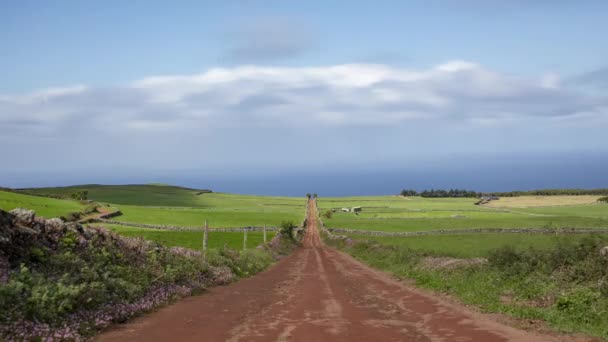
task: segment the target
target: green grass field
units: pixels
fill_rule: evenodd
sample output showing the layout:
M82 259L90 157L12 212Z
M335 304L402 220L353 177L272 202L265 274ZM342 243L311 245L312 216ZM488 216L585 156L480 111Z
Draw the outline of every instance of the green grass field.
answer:
M46 195L50 194L68 197L73 193L84 190L88 191L88 198L100 202L118 204L170 206L197 206L197 194L200 190L191 189L173 186L161 185L77 185L79 186L22 189L24 192L37 195Z
M491 208L473 205L477 200L473 198L433 198L386 196L370 196L368 197L321 198L318 201L320 213L336 208L332 218L323 218L324 223L331 228L344 228L368 230L393 231L417 231L441 229L484 228L559 228L566 227L593 228L597 227L608 228L608 205L598 204L509 209L505 208ZM358 206L362 207L362 212L358 215L340 212L340 208L351 208Z
M542 249L550 249L561 243L578 241L590 236L592 234L562 235L558 236L552 235L528 234L491 234L436 235L432 236L392 237L384 237L349 234L350 237L358 241L374 241L386 245L403 246L411 249L421 251L433 255L460 258L464 258L487 257L490 252L495 249L506 246L512 246L516 249L523 250L531 248ZM599 236L608 243L608 234Z
M80 211L83 206L78 201L70 200L63 200L34 196L32 196L0 190L0 209L8 211L17 208L23 208L35 210L37 215L48 218L64 216L70 212Z
M68 203L77 204L77 202L68 200L57 200L34 196L25 194L52 195L67 196L78 191L88 191L88 199L109 204L121 211L123 215L115 218L115 220L126 222L194 227L203 225L206 219L210 227L234 227L261 226L265 224L269 226L277 226L283 221L290 220L297 224L303 219L306 203L305 198L258 196L203 192L198 190L166 185L83 185L70 187L23 189L23 194L14 194L24 201L50 203ZM22 206L39 211L42 206L26 203ZM77 206L75 210L57 211L62 215L70 211L78 211ZM40 211L38 215L45 216L49 211ZM12 209L12 203L7 203L6 207Z
M203 233L200 231L176 231L140 228L106 224L94 224L90 226L101 226L125 236L132 237L139 237L158 242L167 246L178 246L198 250L202 250L202 241ZM243 249L243 233L237 232L216 232L210 231L208 238L208 245L210 249L216 249L225 246L235 249ZM252 249L263 243L263 232L248 232L247 239L247 248ZM268 242L274 236L274 232L267 232L267 236Z
M88 199L99 202L120 205L153 206L160 207L221 208L256 208L272 206L288 207L292 206L301 207L306 204L303 198L244 195L217 193L202 193L203 190L199 190L167 185L146 184L148 185L84 185L67 187L23 189L24 192L37 195L46 194L60 195L68 197L73 193L79 191L88 191Z
M189 227L202 226L206 219L210 227L215 227L219 228L230 227L262 226L264 225L277 227L283 220L291 220L297 224L302 220L304 213L304 207L295 207L287 210L283 207L271 207L243 208L235 207L202 209L196 208L170 207L156 207L124 206L119 207L123 215L115 218L117 221L152 224L182 226Z
M265 224L269 226L278 226L282 221L291 220L298 224L303 218L306 202L304 198L257 196L216 193L208 193L200 195L195 195L192 203L197 205L188 207L172 206L148 206L118 205L123 215L116 220L128 222L169 225L184 226L201 226L206 219L211 227L230 227L261 226Z

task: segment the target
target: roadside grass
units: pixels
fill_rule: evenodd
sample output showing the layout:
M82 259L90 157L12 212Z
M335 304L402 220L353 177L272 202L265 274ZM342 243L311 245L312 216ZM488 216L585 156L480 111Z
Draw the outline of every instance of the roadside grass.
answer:
M584 333L608 339L608 259L599 255L598 250L608 243L608 237L595 235L581 236L552 239L539 236L524 236L519 240L511 235L504 235L504 241L493 235L480 235L466 238L464 242L460 237L433 237L397 239L393 238L362 241L347 246L342 240L327 241L369 265L392 273L401 278L414 279L417 286L453 295L465 303L479 307L484 311L502 313L528 321L543 320L558 331L570 333ZM486 264L482 264L442 269L424 267L422 260L427 257L447 255L462 257L485 256L489 260ZM432 238L437 239L437 244L433 244Z
M77 212L83 209L83 206L78 201L72 200L64 200L34 196L4 191L0 191L0 209L8 211L17 208L24 208L34 210L36 211L37 215L49 218L64 216L71 212Z
M318 199L319 211L323 213L328 210L336 209L331 218L322 219L327 227L385 231L416 231L444 229L491 228L608 228L608 205L596 204L565 206L518 208L491 208L473 205L477 199L465 198L435 198L384 196L369 196L369 197L323 198ZM358 214L341 212L341 208L351 208L358 206L362 207L362 211ZM567 201L566 197L585 197L583 196L556 196L561 198L561 203Z
M123 236L130 237L138 237L154 241L169 247L183 247L195 250L202 250L203 231L176 231L130 227L118 225L96 223L89 226L104 227ZM209 249L219 249L225 246L232 249L239 250L243 249L243 233L239 232L214 232L211 230L208 236L208 245ZM247 249L253 249L263 243L263 232L247 232ZM268 241L274 237L275 233L268 231L267 236Z
M534 207L557 206L576 205L595 204L601 196L595 195L556 195L552 196L526 196L502 197L498 200L491 201L483 206L490 207L521 208Z

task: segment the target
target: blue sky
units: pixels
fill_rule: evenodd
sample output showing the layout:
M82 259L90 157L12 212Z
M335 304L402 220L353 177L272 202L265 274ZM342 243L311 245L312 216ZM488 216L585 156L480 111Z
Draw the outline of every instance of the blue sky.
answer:
M357 168L377 164L397 168L448 156L461 156L463 165L473 165L487 156L504 155L516 162L524 162L518 155L591 154L608 157L605 137L608 126L608 45L604 41L608 31L608 1L508 1L488 0L432 1L220 1L86 1L2 1L0 7L0 142L16 162L0 171L7 185L19 185L24 171L31 172L39 163L77 183L75 168L93 169L108 166L92 151L112 151L112 163L129 179L145 170L201 170L202 175L235 169L244 174L257 170L279 172L304 165Z
M473 1L430 1L331 2L321 1L294 2L286 1L181 1L177 3L165 1L56 1L52 2L26 1L3 1L0 5L0 18L4 24L0 34L2 62L0 69L3 81L0 87L5 92L22 91L69 84L111 85L151 75L194 73L216 66L243 63L314 66L359 62L385 63L410 67L426 67L454 59L472 61L507 72L537 75L546 72L555 72L567 77L605 67L608 57L608 44L603 43L608 27L606 20L608 5L605 1ZM265 30L274 32L279 31L290 41L276 47L287 51L274 51L276 56L231 56L230 52L245 39L256 39L255 32L248 36L247 30Z

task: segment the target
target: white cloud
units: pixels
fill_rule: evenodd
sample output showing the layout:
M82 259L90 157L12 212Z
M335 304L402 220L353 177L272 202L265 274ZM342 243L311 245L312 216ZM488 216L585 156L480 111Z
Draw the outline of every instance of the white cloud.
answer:
M486 69L476 64L462 61L453 61L425 70L405 70L382 65L352 64L325 67L299 68L243 66L232 68L217 68L198 75L183 76L151 77L134 82L131 87L147 95L147 105L163 103L171 113L181 113L183 117L199 117L203 111L208 118L233 116L252 119L270 116L282 122L295 122L328 123L388 125L421 118L443 118L479 121L504 117L505 113L515 116L525 117L544 116L548 117L572 115L581 111L593 111L595 104L591 95L580 94L572 90L560 88L558 75L548 74L536 79L519 78ZM323 118L323 113L328 113L329 118ZM303 115L312 112L316 115Z
M491 70L474 63L455 61L422 70L411 70L375 64L350 64L322 67L278 67L242 66L231 68L215 68L199 74L187 75L152 76L123 85L103 88L80 86L42 90L23 95L0 95L0 140L10 144L25 140L34 156L41 145L50 149L57 140L55 149L84 142L114 144L113 149L122 150L125 143L137 145L135 155L125 155L124 160L156 160L158 150L177 150L164 158L190 160L193 154L216 159L252 159L243 149L269 150L296 151L306 150L303 140L312 131L328 146L343 140L360 146L360 151L376 158L402 153L401 145L428 151L491 149L501 145L510 148L551 145L579 147L598 146L601 142L600 133L608 129L608 98L560 84L558 75L548 74L533 78L518 77ZM494 137L479 146L476 136ZM274 156L256 155L262 164ZM25 146L15 144L17 152ZM384 145L373 141L391 141ZM545 137L560 137L559 141ZM381 153L376 150L380 147L386 150ZM517 136L517 141L507 142Z
M506 113L512 116L525 117L544 116L548 117L573 115L580 112L596 112L602 116L604 111L595 111L596 101L589 96L560 88L557 75L547 74L536 80L519 78L488 70L476 64L462 61L453 61L425 70L405 70L382 65L350 64L325 67L301 68L243 66L232 68L215 68L201 74L192 75L148 77L125 86L103 89L81 86L43 90L24 95L14 96L5 95L0 98L1 122L17 121L60 125L62 121L73 119L85 123L109 118L118 124L133 128L153 126L161 129L163 122L169 130L178 122L197 120L196 125L209 125L243 121L253 124L257 121L275 120L284 124L295 123L356 125L361 124L391 125L423 119L448 119L453 121L486 122L504 118Z

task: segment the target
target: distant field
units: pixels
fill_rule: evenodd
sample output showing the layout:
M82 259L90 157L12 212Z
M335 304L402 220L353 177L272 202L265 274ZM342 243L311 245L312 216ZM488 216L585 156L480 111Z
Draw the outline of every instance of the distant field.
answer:
M525 200L521 203L560 203L560 206L538 206L522 208L496 208L473 205L478 199L470 198L433 198L386 196L371 196L367 197L319 198L318 203L321 213L331 209L338 209L331 218L322 218L327 227L389 231L416 231L442 229L483 228L540 228L553 227L608 228L608 205L595 203L583 205L563 205L563 203L574 203L583 200L588 202L592 198L597 199L597 196L546 196L550 197L560 197L553 202L547 199ZM351 208L358 206L363 208L359 215L341 212L340 208Z
M102 226L106 228L128 237L140 237L149 240L155 241L168 246L178 246L198 250L202 249L202 232L198 231L175 231L127 227L118 225L98 224L94 224L91 226ZM237 232L210 232L208 238L208 245L211 250L225 246L235 249L243 249L243 233ZM263 232L248 232L247 241L247 248L252 249L263 243ZM267 232L267 236L268 242L274 236L274 232Z
M22 191L33 194L51 194L69 197L72 193L80 191L88 191L88 198L103 203L109 203L124 214L114 219L126 222L181 226L202 226L206 219L211 227L230 227L261 226L265 224L271 226L278 226L282 221L291 220L298 224L303 218L306 204L305 198L241 195L218 193L202 193L198 190L166 185L84 185L69 187L26 189ZM39 199L40 197L20 195L29 198Z
M597 196L525 196L501 199L489 203L505 207L475 206L476 198L434 198L387 196L360 196L362 197L319 198L318 202L321 213L331 209L338 209L331 218L322 218L328 227L387 231L413 231L443 229L482 228L540 228L555 227L608 228L608 205L595 203ZM77 191L88 190L90 199L110 204L124 214L114 219L119 221L150 224L201 227L206 219L212 227L277 226L286 219L299 223L303 218L306 202L305 197L299 198L241 195L217 193L202 193L198 190L164 185L136 185L114 186L85 185L77 187L28 189L30 193L68 195ZM9 209L19 206L35 209L41 216L59 216L81 209L80 203L69 200L60 200L3 192L0 196L0 206ZM351 208L358 206L363 208L359 215L341 212L341 208ZM581 202L590 204L572 204Z
M518 209L518 211L535 214L548 215L562 215L584 217L590 217L599 218L604 220L608 220L608 204L594 204L590 205L581 205L565 206L545 207L541 207Z
M578 205L591 204L595 204L601 196L589 195L563 196L559 194L554 196L529 196L507 197L501 197L499 200L491 201L483 206L492 207L519 208L555 206Z
M24 208L34 210L38 216L49 218L64 216L70 212L80 211L83 207L79 202L71 200L63 200L27 195L4 191L0 191L0 209L9 211L15 208Z
M279 206L263 206L254 208L248 207L239 208L233 205L232 207L214 208L206 209L171 207L162 207L120 206L120 210L124 215L114 218L118 221L128 222L167 225L184 226L202 226L206 219L210 227L232 227L261 226L265 224L269 226L278 226L283 220L291 220L297 224L303 219L305 206L298 207L286 208Z
M100 202L125 205L149 206L206 208L217 207L234 207L245 208L260 207L273 204L284 206L294 205L298 206L305 205L304 198L241 195L218 193L203 193L199 190L167 185L158 185L151 184L147 185L87 185L67 187L23 189L23 191L34 194L55 194L69 197L71 193L88 190L88 198Z
M179 206L197 206L198 202L196 194L200 192L199 190L163 185L81 185L77 186L23 189L24 192L41 195L51 194L69 197L73 193L84 190L88 191L88 198L100 202L119 204L146 205L157 205L162 206L166 205Z
M564 236L528 234L474 234L452 235L419 236L409 237L386 237L368 236L353 234L348 234L351 238L361 241L375 241L387 245L405 246L411 249L428 252L433 255L461 258L487 257L489 252L494 249L506 246L511 246L521 250L530 248L543 249L550 249L561 243L578 241L592 234L581 234ZM600 235L600 237L608 243L608 235Z

